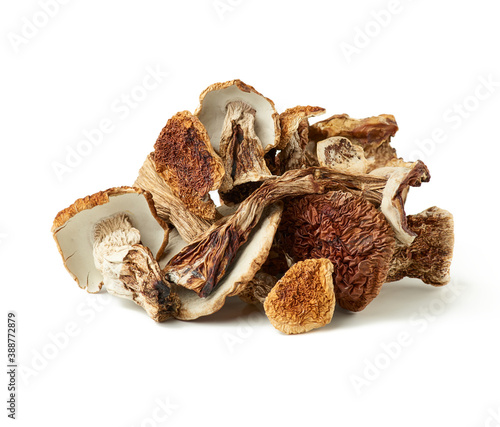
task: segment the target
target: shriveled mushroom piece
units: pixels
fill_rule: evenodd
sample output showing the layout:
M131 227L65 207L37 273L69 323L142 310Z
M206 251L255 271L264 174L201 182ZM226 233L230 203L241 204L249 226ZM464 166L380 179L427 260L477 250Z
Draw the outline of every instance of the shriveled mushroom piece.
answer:
M446 285L450 280L450 268L453 254L454 240L454 221L451 213L437 207L431 207L416 215L409 215L407 219L408 227L416 234L416 238L410 246L397 242L396 248L387 277L387 282L399 280L406 276L420 279L425 283L435 286Z
M323 114L326 110L320 107L304 106L298 106L286 110L278 116L280 120L281 134L280 142L278 148L282 149L278 155L280 171L281 174L288 170L296 169L300 169L308 166L305 150L308 142L308 118Z
M252 279L238 295L243 301L252 304L263 304L266 298L269 293L273 288L278 280L276 277L264 272L259 270Z
M181 320L190 320L209 315L217 311L224 305L226 298L238 294L244 290L266 259L281 217L282 209L282 203L276 203L265 209L258 223L252 230L245 244L240 247L237 253L217 287L207 298L200 298L196 292L177 285L172 285L180 299L180 307L175 316ZM165 259L161 260L160 266L167 262L187 244L179 238L175 228L172 232Z
M195 113L206 128L215 151L221 156L225 170L225 175L220 188L221 197L227 202L239 203L245 196L258 187L258 183L272 176L264 161L264 154L279 143L279 127L278 116L273 102L259 93L252 87L238 80L234 80L223 83L217 83L207 88L200 96L200 105ZM240 190L239 186L243 186L243 197L237 197Z
M420 186L422 182L428 182L430 179L430 174L426 165L421 160L413 163L407 163L401 162L405 166L393 167L384 167L373 170L369 175L387 178L387 183L383 190L380 208L393 228L397 239L405 245L411 245L417 234L408 227L406 214L404 208L405 201L410 187L416 187Z
M385 114L373 117L362 119L354 119L345 114L335 115L325 120L316 123L311 126L309 130L309 136L311 140L312 151L315 151L315 144L320 141L335 136L340 136L348 138L350 142L363 148L366 158L370 163L367 173L374 169L385 166L389 161L397 158L395 149L391 147L390 142L391 137L394 136L398 129L394 116Z
M383 214L363 198L341 191L335 191L322 195L312 195L288 200L283 214L278 233L278 237L283 247L295 262L312 258L327 258L334 264L334 277L333 281L337 300L343 308L353 311L363 310L378 294L386 278L395 245L394 235Z
M168 241L168 226L157 216L151 195L139 188L121 187L111 189L80 199L57 215L52 226L52 232L66 268L82 289L92 293L98 292L104 284L109 293L132 300L145 309L149 316L159 322L173 316L178 307L178 300L164 281L154 256L158 257L162 255Z
M157 171L163 178L172 191L186 206L191 212L205 219L212 220L216 218L215 204L210 197L209 192L218 189L224 175L224 167L220 158L212 148L207 132L199 119L188 111L182 111L170 118L158 137L155 146L154 158Z
M344 173L363 174L368 170L369 164L365 156L363 148L357 145L351 143L349 139L345 137L330 137L317 143L317 158L320 166L328 167Z
M324 326L331 321L335 306L335 296L332 278L334 267L328 259L310 259L296 263L290 268L283 278L278 281L265 300L264 307L266 314L275 328L287 334L300 334Z
M173 224L185 241L189 242L193 241L210 228L214 221L201 218L197 215L189 210L179 197L174 194L171 188L159 174L157 171L154 153L150 153L147 157L140 170L134 185L151 193L159 216L164 221Z

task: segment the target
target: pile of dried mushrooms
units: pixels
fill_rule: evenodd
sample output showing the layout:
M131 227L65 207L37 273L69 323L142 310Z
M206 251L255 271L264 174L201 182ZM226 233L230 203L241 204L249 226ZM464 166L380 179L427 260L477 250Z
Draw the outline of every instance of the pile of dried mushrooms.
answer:
M452 214L434 206L416 215L406 215L405 203L410 187L417 187L431 179L428 169L422 161L407 162L397 156L389 141L399 129L392 114L352 120L347 114L336 115L311 125L308 119L326 113L321 107L297 106L278 114L272 101L241 80L212 84L202 93L197 111L181 111L167 121L132 186L113 188L79 199L56 216L51 229L65 266L80 287L91 293L99 292L103 286L111 294L135 301L158 323L171 318L189 320L212 314L222 307L227 297L236 296L251 304L261 304L274 327L287 334L302 333L328 324L332 318L336 301L343 309L361 311L378 295L383 284L406 277L418 278L429 285L442 286L449 282L454 239ZM209 194L217 190L223 205L217 206Z

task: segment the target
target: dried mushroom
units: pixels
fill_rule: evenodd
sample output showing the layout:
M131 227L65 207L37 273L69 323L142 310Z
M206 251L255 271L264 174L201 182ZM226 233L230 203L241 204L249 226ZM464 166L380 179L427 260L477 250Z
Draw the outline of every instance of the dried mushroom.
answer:
M264 159L264 154L279 143L279 127L278 116L273 102L263 96L252 87L247 85L239 80L234 80L229 82L213 84L200 95L200 104L196 114L207 130L213 147L221 157L225 168L225 175L220 188L220 193L223 200L228 203L239 203L264 180L272 176Z
M278 280L276 277L259 270L252 279L238 295L243 301L252 304L263 304L267 296L272 289L275 285Z
M347 137L330 137L317 143L316 149L318 162L320 166L331 168L340 172L356 174L364 174L368 170L369 164L366 158L362 147L352 144Z
M322 195L311 195L287 201L278 233L278 237L282 245L295 262L312 258L327 258L334 264L334 284L337 301L343 308L353 311L363 310L378 294L386 278L395 245L394 235L384 216L371 204L362 198L345 192L335 191Z
M205 219L212 220L217 217L214 203L208 192L219 189L224 175L224 167L221 160L212 147L207 132L199 119L188 111L182 111L170 118L158 137L155 145L154 158L157 171L163 178L172 191L186 206L191 212Z
M311 126L309 130L309 134L313 148L317 142L335 136L342 136L348 138L351 143L361 146L364 150L365 156L370 163L369 172L374 169L385 166L391 160L397 158L395 149L391 147L390 142L391 137L394 136L398 129L394 116L385 114L373 117L362 119L352 119L346 114L335 115L325 120L316 123Z
M435 286L446 285L450 280L450 268L453 254L454 238L454 223L452 214L445 210L435 207L431 207L416 215L408 215L407 220L408 226L417 236L409 247L398 242L396 248L387 277L387 282L399 280L406 276L420 279L425 283Z
M158 173L156 167L154 153L150 153L147 157L143 165L140 170L134 185L147 191L152 195L159 217L164 221L173 224L185 241L190 242L194 240L204 233L215 222L201 218L189 210L179 197L174 195L172 190Z
M325 109L320 107L302 106L298 106L293 108L288 109L279 115L281 131L280 143L278 147L281 151L278 156L278 160L281 174L289 170L296 169L300 169L308 166L305 150L308 143L308 118L320 115L325 113Z
M331 321L335 306L335 296L332 278L334 267L328 259L311 259L299 262L291 267L283 278L279 280L265 299L264 308L267 316L275 328L287 334L300 334L324 326Z
M157 215L150 194L138 188L120 187L97 193L78 200L72 205L58 214L54 220L52 231L66 268L81 287L92 293L98 292L104 284L109 293L132 300L143 308L155 321L163 321L172 316L178 308L177 297L171 293L170 288L161 278L161 272L152 253L158 258L162 255L168 241L168 227Z
M282 204L278 203L266 208L257 224L252 230L245 244L240 247L231 264L218 284L217 288L206 298L200 298L196 292L177 285L172 285L180 299L180 306L175 318L182 320L190 320L209 315L219 310L224 304L227 297L236 295L245 290L248 283L254 276L266 259L281 217L282 209ZM186 245L173 230L167 250L168 254L165 259L161 261L160 266L167 262Z

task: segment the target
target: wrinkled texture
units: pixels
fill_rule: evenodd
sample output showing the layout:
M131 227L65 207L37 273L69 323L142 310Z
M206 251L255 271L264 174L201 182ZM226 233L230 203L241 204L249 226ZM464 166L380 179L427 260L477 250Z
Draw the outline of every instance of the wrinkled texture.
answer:
M263 304L267 296L272 289L275 285L278 280L277 278L260 270L255 275L252 280L248 283L243 291L237 295L245 302L252 304Z
M332 320L335 304L335 297L332 280L333 266L329 259L311 259L299 262L291 267L283 278L279 280L265 299L264 308L267 316L275 328L287 334L294 334L303 333L326 325Z
M371 162L368 172L374 169L384 166L393 159L397 158L395 149L391 147L390 142L391 137L394 136L398 129L394 116L385 114L373 117L362 119L352 119L346 114L335 115L325 120L316 123L309 128L309 137L313 142L317 142L333 136L341 136L346 137L353 143L362 147L366 157Z
M368 163L365 157L363 149L359 146L352 144L346 137L332 137L317 143L317 158L320 166L328 167L344 173L365 174L368 168Z
M160 218L169 223L173 224L185 241L190 242L194 240L210 228L214 221L201 218L190 211L180 199L174 195L171 188L167 185L162 177L157 172L153 152L146 159L140 170L134 186L141 188L150 192Z
M278 233L278 240L295 262L311 258L327 258L335 265L334 283L337 300L343 308L353 311L361 311L378 295L380 288L385 280L395 245L394 235L384 216L369 203L361 198L345 192L334 191L323 195L312 195L287 201Z
M199 119L188 111L182 111L170 118L160 134L156 142L154 155L157 172L163 177L175 196L181 200L191 212L205 219L216 219L215 205L209 195L209 191L218 190L224 174L224 168L221 160L212 147L207 133Z
M454 223L452 214L445 210L435 207L431 207L416 215L409 215L407 219L409 228L416 234L416 238L409 247L398 242L387 278L387 282L399 280L406 276L420 279L425 283L435 286L446 285L450 280L450 268L453 254L454 240Z

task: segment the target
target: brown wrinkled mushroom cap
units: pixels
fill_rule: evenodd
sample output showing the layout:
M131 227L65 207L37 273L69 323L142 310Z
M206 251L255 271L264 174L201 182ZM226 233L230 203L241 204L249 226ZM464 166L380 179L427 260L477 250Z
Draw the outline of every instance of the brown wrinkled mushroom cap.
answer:
M101 290L103 277L100 271L95 267L93 252L94 226L102 219L122 212L126 214L133 226L140 231L142 244L148 247L157 259L161 257L168 242L168 225L157 216L155 207L150 193L135 187L119 187L105 190L75 201L72 205L58 213L53 223L52 232L65 266L68 271L82 289L86 289L90 293L95 293Z
M353 311L361 311L377 296L386 278L395 245L394 233L383 215L370 203L358 196L340 191L334 191L323 195L310 195L300 198L295 198L288 201L280 224L278 237L283 248L296 261L312 258L328 258L334 265L334 285L337 300L343 308Z
M256 110L255 123L255 131L261 142L265 152L269 151L279 143L280 134L279 117L274 104L271 100L265 97L254 88L238 79L225 82L212 84L200 94L200 105L195 112L205 127L209 135L213 147L218 153L223 122L226 115L226 106L229 101L242 101L251 106Z
M154 157L158 173L162 176L177 197L179 197L190 211L206 219L214 219L216 216L215 203L210 199L209 192L218 189L224 175L224 168L222 161L212 147L208 134L199 119L188 111L182 111L170 118L156 141Z
M283 278L279 280L268 295L264 303L264 308L267 316L275 328L287 334L300 334L324 326L331 321L335 306L335 297L332 278L334 267L328 259L311 259L299 262L291 267Z

